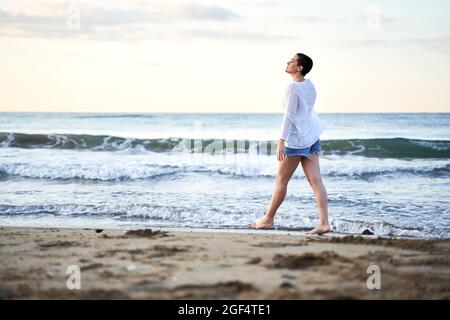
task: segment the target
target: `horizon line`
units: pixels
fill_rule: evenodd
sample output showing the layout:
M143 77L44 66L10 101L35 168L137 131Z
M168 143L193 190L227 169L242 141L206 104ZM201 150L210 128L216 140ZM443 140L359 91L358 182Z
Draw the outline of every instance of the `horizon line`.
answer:
M80 113L89 114L283 114L283 112L194 112L183 112L165 111L167 112L159 111L137 112L121 112L81 111L0 111L0 113L37 113L42 114L49 113L59 113L63 114L66 113L82 114ZM428 111L404 112L400 111L394 112L374 112L370 111L362 112L321 112L315 111L319 114L413 114L446 113L450 113L450 111L436 111L432 112Z

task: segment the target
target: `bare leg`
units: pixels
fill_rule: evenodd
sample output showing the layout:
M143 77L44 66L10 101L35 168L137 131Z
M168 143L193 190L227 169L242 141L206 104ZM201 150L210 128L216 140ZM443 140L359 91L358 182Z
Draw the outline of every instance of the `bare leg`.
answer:
M305 158L307 157L302 157L301 162L304 173L308 181L312 188L317 204L319 212L319 218L318 225L308 233L315 234L322 234L330 231L331 230L328 219L328 199L327 192L321 178L319 162L319 154L316 153L312 155L311 159Z
M251 225L252 228L258 229L263 228L267 228L273 226L274 221L274 217L276 212L283 201L286 195L287 190L287 186L300 161L300 157L286 157L284 160L279 162L278 170L275 183L275 187L270 204L265 214L262 218L255 220Z

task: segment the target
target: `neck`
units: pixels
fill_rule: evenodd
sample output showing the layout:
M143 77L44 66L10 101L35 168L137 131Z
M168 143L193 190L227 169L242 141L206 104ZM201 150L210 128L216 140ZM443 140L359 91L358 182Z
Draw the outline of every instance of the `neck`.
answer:
M293 81L303 82L305 80L303 75L299 74L292 74L292 77Z

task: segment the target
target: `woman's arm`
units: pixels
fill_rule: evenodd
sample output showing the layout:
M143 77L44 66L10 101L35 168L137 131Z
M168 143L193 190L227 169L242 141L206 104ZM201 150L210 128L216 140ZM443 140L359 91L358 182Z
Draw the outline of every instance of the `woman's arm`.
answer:
M281 139L280 139L277 146L277 150L276 152L278 161L281 161L285 159L286 157L285 152L284 154L285 146L285 140Z
M297 105L298 107L299 97L295 92L291 84L288 89L287 96L287 106L284 115L283 119L281 137L279 140L277 148L277 159L280 161L284 160L286 157L284 153L285 143L288 136L291 125L293 125L295 120L295 115L297 111Z
M286 141L291 126L295 121L295 117L297 110L299 99L298 95L296 94L292 85L290 85L287 94L287 106L285 111L284 114L282 125L281 139Z

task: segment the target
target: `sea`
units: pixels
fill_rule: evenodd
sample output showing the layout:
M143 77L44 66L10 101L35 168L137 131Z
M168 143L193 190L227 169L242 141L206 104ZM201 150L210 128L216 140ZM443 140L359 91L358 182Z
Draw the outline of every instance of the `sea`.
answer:
M276 145L281 132L282 113L26 113L2 112L0 116L0 227L130 228L177 228L183 230L211 229L241 232L249 229L251 221L263 215L271 199L277 170ZM426 238L448 238L450 234L450 113L318 113L326 128L320 138L322 151L319 160L322 179L328 194L328 208L331 227L337 235L371 233L375 235ZM275 217L275 230L302 232L316 226L318 211L313 193L300 164L289 183L286 197Z

